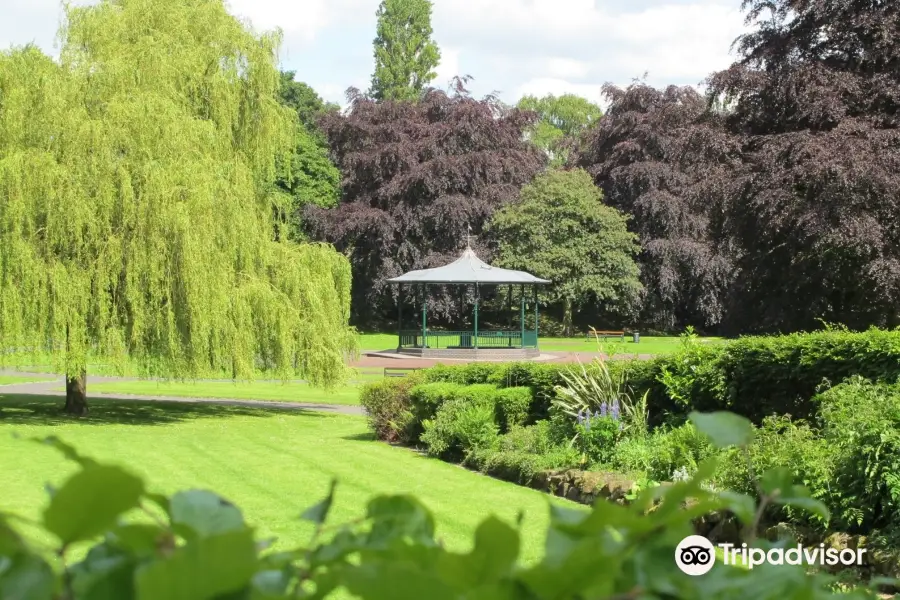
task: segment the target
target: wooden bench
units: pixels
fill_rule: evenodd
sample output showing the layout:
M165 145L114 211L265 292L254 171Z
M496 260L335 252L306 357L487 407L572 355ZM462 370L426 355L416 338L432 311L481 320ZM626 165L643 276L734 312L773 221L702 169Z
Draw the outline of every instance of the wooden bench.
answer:
M604 339L612 337L619 337L624 343L625 337L625 331L608 331L598 330L591 328L586 333L586 341L592 338L599 339Z
M405 377L411 372L420 369L418 368L389 368L385 367L383 373L384 371L384 377Z

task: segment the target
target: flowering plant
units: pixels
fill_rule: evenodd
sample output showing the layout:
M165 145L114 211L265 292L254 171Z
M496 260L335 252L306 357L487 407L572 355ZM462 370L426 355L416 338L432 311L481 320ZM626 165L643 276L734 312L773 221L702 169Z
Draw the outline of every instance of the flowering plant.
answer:
M578 412L575 425L576 435L573 441L574 446L582 453L582 463L603 463L608 461L624 427L621 417L621 410L618 401L614 400L610 403L602 403L599 409L592 413L588 410L583 409Z

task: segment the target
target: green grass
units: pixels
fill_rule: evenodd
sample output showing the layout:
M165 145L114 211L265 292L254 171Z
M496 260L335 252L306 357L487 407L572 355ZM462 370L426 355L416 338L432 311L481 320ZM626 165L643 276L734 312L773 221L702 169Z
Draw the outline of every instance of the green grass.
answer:
M151 380L137 381L106 382L91 384L88 388L89 395L106 393L117 394L209 398L221 398L255 400L278 402L293 402L350 405L358 405L360 389L358 385L344 386L329 393L301 382L284 383L259 381L248 383L236 383L223 381L167 382Z
M667 337L641 337L640 342L634 343L630 336L626 336L624 343L612 338L603 340L602 344L605 352L633 354L664 354L673 352L678 348L680 340L677 336ZM579 337L565 338L540 338L540 350L551 352L599 352L597 341L593 339L587 340L583 335ZM396 334L386 333L362 333L360 337L360 346L363 351L375 351L396 348L397 340ZM716 341L720 338L701 338L710 342Z
M52 381L52 378L30 375L0 375L0 385L7 385L38 382L45 381Z
M277 536L276 548L282 549L307 543L313 528L297 518L301 511L324 496L333 477L339 480L331 522L343 522L362 515L367 501L378 494L412 493L435 513L438 534L452 550L468 550L476 524L492 513L513 524L518 510L524 511L522 558L529 562L542 556L543 533L548 523L548 501L578 506L529 489L475 474L453 465L372 440L363 418L306 411L257 407L217 406L197 403L127 402L92 399L90 416L75 422L59 415L59 398L0 395L0 465L1 511L8 510L37 520L48 500L44 484L60 485L75 469L51 448L34 445L27 438L55 435L96 459L122 464L146 478L152 490L168 493L191 488L211 489L239 505L250 523L259 527L259 537ZM23 456L27 456L27 468L22 467Z

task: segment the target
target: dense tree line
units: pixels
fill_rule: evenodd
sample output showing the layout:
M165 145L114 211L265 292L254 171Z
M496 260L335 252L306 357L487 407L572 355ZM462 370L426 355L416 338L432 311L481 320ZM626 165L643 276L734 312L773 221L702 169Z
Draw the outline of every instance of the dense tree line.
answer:
M367 325L393 314L394 292L385 280L410 270L440 266L457 258L471 227L475 248L488 258L480 233L495 209L517 197L522 186L529 182L545 166L545 157L539 149L524 140L523 132L534 122L533 114L504 107L491 99L475 100L461 88L452 93L430 90L417 102L391 101L378 102L359 95L346 115L328 114L321 122L334 158L343 175L341 204L334 209L309 206L304 219L312 237L330 242L349 256L353 267L353 314L356 324ZM431 310L437 318L455 316L458 302L438 296Z
M900 135L898 131L900 88L900 4L881 1L846 3L833 0L745 0L743 6L754 31L736 40L739 57L731 67L709 76L705 94L690 87L605 86L606 109L575 95L524 96L513 108L493 97L471 98L462 77L447 93L431 88L441 53L432 36L430 0L382 0L373 47L375 66L369 91L351 93L346 109L327 103L294 72L274 72L271 80L250 82L270 92L287 109L265 140L279 140L279 152L266 151L266 162L255 163L257 198L273 214L275 241L323 241L334 245L352 265L352 322L364 328L384 326L396 313L396 297L384 280L408 270L442 265L457 257L471 231L473 245L483 259L531 271L556 283L542 297L543 313L573 326L632 327L673 331L691 324L709 332L738 333L818 328L821 319L859 327L900 325ZM429 310L439 320L459 317L457 300L437 292ZM223 114L187 98L198 120L224 127ZM8 159L20 144L7 135ZM69 52L58 65L77 64ZM594 189L582 187L588 175Z
M737 40L742 60L710 78L711 93L734 99L725 123L727 132L740 141L742 161L741 186L729 197L727 232L738 252L735 281L728 311L730 330L810 328L818 317L856 327L900 324L900 109L900 3L881 0L864 2L744 0L750 17L761 16L757 30Z
M740 164L737 145L724 131L720 114L708 110L707 100L691 87L671 87L661 90L637 82L626 89L606 85L604 91L610 103L607 114L588 134L572 161L588 170L613 206L632 216L632 228L639 236L642 252L639 260L646 292L639 320L663 330L670 330L686 324L709 328L717 326L724 317L726 298L734 275L734 261L728 237L724 233L724 203L736 184L735 173Z
M374 323L393 312L393 300L383 294L383 279L409 269L445 263L461 248L464 228L470 224L486 249L497 249L499 260L550 278L553 271L537 241L555 238L546 224L565 221L572 202L546 198L547 213L518 201L519 189L544 169L586 169L601 192L594 201L627 215L627 228L640 243L637 259L643 291L637 311L629 311L627 299L601 301L596 294L558 294L567 283L544 298L571 322L562 305L581 307L581 317L598 325L629 325L672 331L689 325L725 333L785 331L816 328L822 320L859 327L900 325L900 136L898 130L900 94L900 6L896 2L844 3L831 0L744 0L743 7L754 30L736 41L739 57L732 66L709 77L705 96L691 87L605 86L606 114L590 102L571 96L526 97L500 118L496 102L449 97L423 88L430 62L407 68L390 93L357 102L347 115L330 115L324 129L332 155L343 175L341 206L334 211L310 210L307 225L317 238L336 243L354 263L354 312L358 324ZM389 11L381 10L379 29L419 40L417 48L430 44L424 3L404 31L386 26ZM573 281L597 271L616 272L615 263L598 259L570 277ZM482 225L501 207L504 223L482 234ZM547 159L540 162L520 144L521 132ZM568 236L572 252L600 256L599 248L585 249ZM376 55L389 65L384 43L376 41ZM393 59L394 64L414 65L414 55Z

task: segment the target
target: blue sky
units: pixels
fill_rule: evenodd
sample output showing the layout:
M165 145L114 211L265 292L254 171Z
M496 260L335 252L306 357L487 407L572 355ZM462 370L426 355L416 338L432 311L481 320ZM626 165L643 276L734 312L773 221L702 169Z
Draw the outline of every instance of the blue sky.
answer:
M736 58L730 52L731 41L744 30L739 0L434 0L433 34L443 53L435 84L443 88L453 75L473 75L471 90L477 97L496 91L504 101L514 102L524 94L575 93L600 103L600 86L607 81L623 85L645 74L652 85L697 85L712 71L726 67ZM372 43L375 32L375 13L380 0L230 0L230 12L249 20L256 29L281 28L285 37L280 60L283 68L297 71L297 78L312 85L326 99L343 103L345 90L350 86L366 89L373 66ZM62 5L56 0L0 0L0 48L34 42L52 54Z

